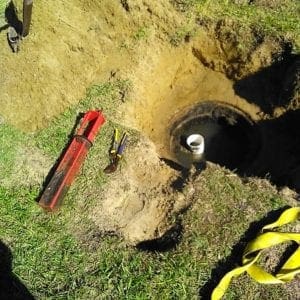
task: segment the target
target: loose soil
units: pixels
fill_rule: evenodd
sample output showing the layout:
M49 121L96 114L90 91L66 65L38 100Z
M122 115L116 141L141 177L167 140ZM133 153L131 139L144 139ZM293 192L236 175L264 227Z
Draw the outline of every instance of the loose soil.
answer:
M25 131L34 131L47 125L52 118L65 110L69 106L78 102L85 94L86 88L95 82L99 82L108 80L112 71L126 74L143 57L147 55L149 45L139 45L139 39L144 37L137 34L146 27L149 40L154 39L153 44L160 40L167 32L173 32L183 18L173 10L171 4L165 1L128 1L128 7L121 1L93 1L71 0L55 3L43 0L34 4L31 33L21 44L21 51L17 54L13 54L7 44L5 29L0 33L0 43L5 46L0 48L0 85L1 89L0 112L7 122ZM22 17L22 0L14 1L18 11L18 18Z
M137 145L127 148L126 161L118 172L113 176L111 181L106 187L104 192L100 195L103 200L100 206L96 210L93 208L91 213L94 221L101 228L111 233L111 231L121 233L128 242L135 244L141 241L152 239L162 236L169 227L173 225L172 217L190 204L190 197L184 197L182 193L176 190L173 184L181 173L171 168L159 158L156 152L154 144L144 137L141 137Z
M134 244L161 237L172 225L177 215L184 211L195 201L193 179L199 175L196 170L188 171L173 165L174 156L170 148L170 131L175 122L199 103L214 101L231 106L246 114L253 122L266 127L277 119L284 118L286 111L299 109L299 59L290 54L287 42L270 37L260 36L251 28L245 28L229 20L223 20L217 23L195 24L197 31L193 38L188 33L176 48L169 43L169 32L175 33L183 23L183 16L167 1L96 1L60 1L53 6L49 1L41 0L34 8L32 30L30 36L22 42L20 54L12 54L8 46L0 48L0 83L1 87L0 114L5 121L25 131L34 131L47 125L52 118L80 100L84 95L85 89L93 83L107 81L113 73L118 78L129 79L132 83L130 99L121 106L114 118L123 125L136 129L141 133L140 142L127 148L126 161L119 172L115 173L99 197L102 201L89 214L101 231L113 231L124 236L128 242ZM299 149L299 138L293 146L294 151L288 166L293 165L293 178L300 178L299 161L295 149ZM273 144L263 143L264 150L257 161L259 167ZM279 165L284 165L284 158L291 149L290 145L276 156ZM270 160L263 170L257 173L255 168L250 174L264 176L274 162ZM296 118L291 122L288 118L286 129L297 126ZM0 43L6 45L5 33L0 33ZM287 144L295 137L294 133L288 137L288 141L278 139ZM265 141L273 127L265 131ZM300 188L297 180L291 187ZM279 167L272 173L281 172ZM279 136L286 135L284 130Z

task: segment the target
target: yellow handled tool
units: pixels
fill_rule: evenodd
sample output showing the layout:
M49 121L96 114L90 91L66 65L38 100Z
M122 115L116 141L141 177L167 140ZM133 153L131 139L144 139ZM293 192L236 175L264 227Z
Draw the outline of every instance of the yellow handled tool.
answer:
M295 221L300 217L300 207L286 209L275 222L267 225L262 228L262 233L260 234L246 246L243 255L242 266L236 268L226 274L225 275L214 290L211 296L211 300L217 300L222 298L228 287L232 278L246 272L255 280L260 283L267 284L274 284L285 283L293 279L296 275L300 273L300 245L296 250L289 258L275 276L264 270L256 264L264 249L289 241L293 241L300 244L300 233L278 232L271 230Z
M111 148L110 151L110 163L104 170L105 173L108 174L115 172L117 169L118 164L122 157L123 153L125 149L128 136L129 135L125 132L122 137L121 141L119 143L119 133L118 129L115 129L114 131L114 135Z
M114 130L114 135L112 145L110 151L110 156L111 162L114 160L117 154L118 149L119 145L119 131L116 127Z

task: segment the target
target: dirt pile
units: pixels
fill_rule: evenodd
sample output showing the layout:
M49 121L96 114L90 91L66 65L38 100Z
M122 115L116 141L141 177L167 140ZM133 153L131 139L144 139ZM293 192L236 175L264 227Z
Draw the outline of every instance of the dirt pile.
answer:
M18 54L13 54L7 44L5 29L0 34L0 66L0 113L6 121L26 131L33 131L46 125L50 119L78 101L84 96L86 88L94 82L106 81L109 77L112 70L130 70L139 58L147 54L147 45L140 46L139 40L146 37L153 40L153 44L158 43L168 32L172 32L180 23L182 18L172 7L168 1L96 1L68 0L55 3L43 0L34 4L31 33L22 43L21 50ZM17 7L19 18L21 18L22 1L18 0L13 2Z
M192 191L183 193L177 190L176 182L181 178L181 173L170 167L158 157L153 143L144 137L141 137L140 141L133 147L128 149L125 162L120 170L114 176L101 196L102 202L91 214L94 221L103 231L116 232L124 236L126 240L131 243L136 244L142 241L158 238L163 235L174 223L174 216L190 205Z

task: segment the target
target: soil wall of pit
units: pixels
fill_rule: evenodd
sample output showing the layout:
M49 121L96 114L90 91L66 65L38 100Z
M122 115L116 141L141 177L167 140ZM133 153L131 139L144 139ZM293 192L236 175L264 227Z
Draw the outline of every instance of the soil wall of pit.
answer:
M144 60L140 61L136 71L137 76L131 76L134 83L133 101L124 106L124 116L127 125L138 129L146 134L156 144L159 155L171 159L169 148L170 131L173 123L194 106L205 101L214 101L230 105L245 113L255 122L260 120L274 117L275 110L278 114L284 113L285 109L280 94L284 84L282 78L294 62L286 51L287 46L281 41L272 39L267 37L259 41L254 37L254 33L249 29L242 34L235 24L228 21L215 24L207 28L199 28L197 36L183 46L175 48L166 46L155 53L150 53Z
M280 96L285 84L282 76L289 78L286 74L294 63L283 42L269 38L258 41L250 29L243 34L237 35L238 29L230 22L221 22L208 28L200 28L196 37L179 47L173 47L167 44L159 44L154 48L148 48L145 55L127 75L132 82L131 100L123 104L116 119L120 120L130 127L136 128L143 135L142 142L134 148L128 148L127 164L105 190L103 205L93 210L93 219L100 228L121 233L127 240L134 244L144 241L156 239L164 235L169 229L177 215L186 210L194 201L194 187L188 183L193 181L193 170L183 170L159 158L174 159L170 150L170 133L175 121L181 118L190 108L202 103L222 103L239 111L255 123L262 123L262 126L277 114L284 114L286 102ZM263 177L265 172L275 164L269 159L267 165L260 164L265 160L264 156L274 148L274 144L266 143L263 146L263 155L258 156L260 165L265 168L259 175ZM283 159L285 151L274 153L274 157ZM270 127L265 135L266 138L274 127ZM123 188L116 190L116 185ZM250 38L245 42L248 34Z

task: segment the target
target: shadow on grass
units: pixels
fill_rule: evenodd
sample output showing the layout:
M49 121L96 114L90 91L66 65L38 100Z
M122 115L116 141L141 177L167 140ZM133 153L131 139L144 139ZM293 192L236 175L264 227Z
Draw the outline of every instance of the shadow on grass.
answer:
M35 299L30 293L23 283L12 273L12 254L10 250L4 243L0 241L0 299L24 300L30 300Z
M19 19L17 15L16 7L15 7L13 2L11 1L7 7L5 11L5 15L8 25L13 27L19 35L20 34L22 33L23 25L21 21Z
M176 247L181 241L183 228L180 222L178 221L175 225L166 232L161 238L150 240L144 241L140 243L136 246L138 250L152 252L165 252L176 248Z
M248 229L241 238L232 248L231 254L227 257L219 261L216 266L211 273L211 277L205 285L200 288L199 293L200 299L209 300L213 290L225 274L233 269L241 262L244 249L245 249L246 245L258 235L262 227L275 221L279 217L281 213L290 207L286 206L284 207L270 212L264 217L258 221L251 223ZM281 264L285 257L287 257L285 252L281 260ZM286 250L291 252L291 249Z
M162 161L171 168L177 171L180 171L181 174L171 183L171 187L176 191L182 192L183 191L185 186L188 182L190 179L198 177L201 173L203 171L206 169L206 161L204 161L194 162L193 164L195 171L192 175L190 169L184 167L180 165L176 162L169 159L163 158L161 158Z

